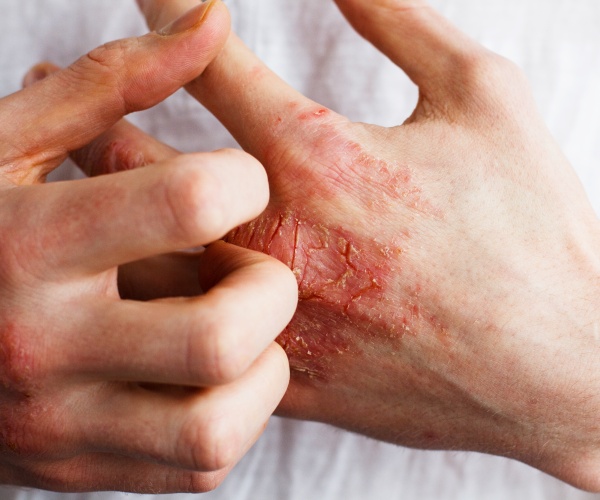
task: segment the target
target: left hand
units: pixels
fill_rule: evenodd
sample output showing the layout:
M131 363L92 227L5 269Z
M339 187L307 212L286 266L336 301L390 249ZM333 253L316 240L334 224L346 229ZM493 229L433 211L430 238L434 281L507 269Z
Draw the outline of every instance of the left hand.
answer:
M300 95L271 72L233 35L222 53L188 88L267 169L273 194L267 211L257 220L230 233L228 241L274 255L293 269L299 284L301 301L295 319L279 340L290 358L294 377L280 410L285 415L323 421L399 444L427 448L474 450L517 458L580 487L600 490L600 433L596 417L600 411L599 324L600 225L575 174L544 127L524 77L514 65L468 39L422 0L340 0L336 1L353 26L398 64L419 87L421 97L413 115L402 125L389 129L350 121ZM195 1L139 0L149 20L166 22Z

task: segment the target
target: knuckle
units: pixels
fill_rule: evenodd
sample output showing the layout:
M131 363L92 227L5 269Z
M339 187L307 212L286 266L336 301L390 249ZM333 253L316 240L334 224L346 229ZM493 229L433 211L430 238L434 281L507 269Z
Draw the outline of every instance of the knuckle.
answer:
M228 429L226 416L214 409L205 411L202 417L191 418L182 429L178 448L180 460L197 471L211 472L221 470L232 466L237 459L238 439L233 429Z
M174 491L186 493L197 493L195 494L207 493L216 490L222 483L225 477L223 474L215 473L183 473L177 472L173 477L168 479L167 484L167 491Z
M235 348L236 344L237 329L231 325L227 315L215 314L213 319L203 325L203 334L200 340L192 340L188 358L190 369L194 370L193 365L199 366L198 360L203 359L202 367L203 377L207 383L214 385L223 385L236 379L245 371L246 361L241 353L243 349ZM193 344L197 341L203 342L199 350ZM202 351L198 357L198 350Z
M20 246L21 240L20 236L13 231L5 231L1 229L0 230L4 240L2 245L0 245L0 278L5 288L7 286L12 289L19 284L20 265L18 263L20 262L18 248ZM18 243L15 245L12 243Z
M42 418L42 410L25 400L13 404L13 410L9 416L4 415L2 419L1 441L0 448L11 455L22 460L36 458L48 457L51 453L52 447L49 443L55 443L54 437L56 433L51 424L48 423L46 418Z
M16 393L27 393L35 388L35 381L44 379L44 375L40 361L42 357L38 356L37 348L38 342L32 341L32 332L15 322L3 321L0 325L0 383L6 388Z
M277 374L277 378L273 379L281 382L282 387L287 388L290 376L290 369L289 360L283 348L278 343L273 343L266 351L271 358L272 365L274 370Z
M179 240L185 245L194 245L208 243L224 235L228 229L226 223L226 215L223 205L224 190L221 182L216 176L192 163L186 161L170 171L168 179L165 184L165 193L166 207L169 212L168 219L175 232L175 238Z
M94 70L102 72L111 72L120 71L127 67L129 61L127 56L131 51L136 49L139 45L139 39L135 38L129 38L110 42L100 46L88 52L84 58L88 65L91 65Z
M86 86L108 90L114 101L112 105L119 108L121 114L126 114L134 109L128 106L125 91L122 87L123 82L122 75L128 71L129 65L129 59L128 55L140 42L136 39L125 39L108 43L94 49L82 57L64 72L58 74L67 79L67 84L75 88Z
M298 279L290 267L278 260L271 258L269 262L273 276L277 281L278 287L277 287L280 291L282 299L287 301L290 300L296 305L298 301Z
M485 87L493 83L495 75L498 69L496 65L496 56L478 48L460 55L457 59L457 68L465 83L472 87Z
M457 65L462 85L467 91L467 99L473 99L479 103L483 102L497 106L506 105L517 96L528 95L529 84L522 70L513 62L497 54L481 50L477 50L476 52L464 55Z
M136 147L134 143L126 138L112 138L107 141L101 139L78 151L72 153L72 156L83 170L90 176L95 176L135 169L149 164L153 161L146 157L143 151Z
M66 470L61 467L44 465L37 468L33 473L34 486L39 489L57 492L74 492L77 488L74 483L73 470ZM30 483L31 479L27 481Z

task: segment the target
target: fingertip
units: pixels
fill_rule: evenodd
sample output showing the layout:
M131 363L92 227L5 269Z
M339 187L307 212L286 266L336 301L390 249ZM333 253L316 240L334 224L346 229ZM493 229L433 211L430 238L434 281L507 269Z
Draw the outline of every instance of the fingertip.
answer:
M289 359L283 347L278 343L275 340L268 348L279 367L279 375L278 379L280 382L282 389L280 396L280 400L284 396L286 391L289 384L291 374L290 371L290 366Z
M60 70L59 67L49 62L41 62L30 69L27 73L23 79L22 83L22 87L26 88L46 78L51 74L56 72Z
M190 9L181 16L168 24L156 32L160 35L167 36L183 33L189 30L195 30L200 29L205 22L207 22L215 7L221 0L209 0Z

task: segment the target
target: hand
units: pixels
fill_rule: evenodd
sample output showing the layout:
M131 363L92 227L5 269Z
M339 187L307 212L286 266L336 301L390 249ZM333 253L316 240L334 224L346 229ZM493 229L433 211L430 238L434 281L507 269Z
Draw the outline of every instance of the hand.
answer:
M225 6L212 3L194 9L174 30L110 44L95 50L67 69L36 83L43 66L28 75L26 90L0 100L0 288L0 483L64 491L121 490L140 492L204 491L215 487L258 436L286 389L290 370L283 350L272 342L292 316L298 292L292 273L273 258L224 243L213 245L193 262L200 267L200 283L209 290L205 295L144 303L120 299L117 287L117 266L145 257L212 242L232 228L257 216L268 203L268 184L262 167L251 156L235 151L163 157L146 169L72 182L42 184L46 174L64 160L69 151L81 147L116 123L125 113L153 106L199 74L224 45L230 25Z
M232 35L218 58L187 88L224 123L243 147L263 163L269 173L272 195L268 210L258 219L231 232L228 241L274 255L294 270L300 287L300 305L293 321L279 341L288 354L293 370L291 385L280 409L281 414L327 422L385 440L414 447L475 450L517 458L580 487L600 490L597 472L600 459L598 340L599 226L575 174L541 122L523 75L514 65L469 40L421 0L337 0L339 7L357 30L399 65L419 87L420 98L414 113L403 125L389 129L352 122L298 94L275 76ZM149 20L164 22L194 2L147 0L141 4Z

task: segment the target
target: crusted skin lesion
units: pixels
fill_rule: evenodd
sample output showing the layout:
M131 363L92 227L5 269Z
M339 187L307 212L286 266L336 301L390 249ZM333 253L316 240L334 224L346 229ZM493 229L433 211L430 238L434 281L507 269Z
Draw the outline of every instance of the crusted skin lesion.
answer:
M338 227L331 228L312 222L308 216L287 211L269 214L233 231L227 238L229 242L267 253L288 265L298 280L300 301L297 314L278 340L288 354L293 369L312 378L322 378L331 356L351 352L355 344L348 332L358 331L366 319L370 325L378 319L373 317L373 305L383 297L385 280L390 276L385 264L389 259L384 258L376 264L369 259L371 255L381 256L380 252L365 251L350 232Z

